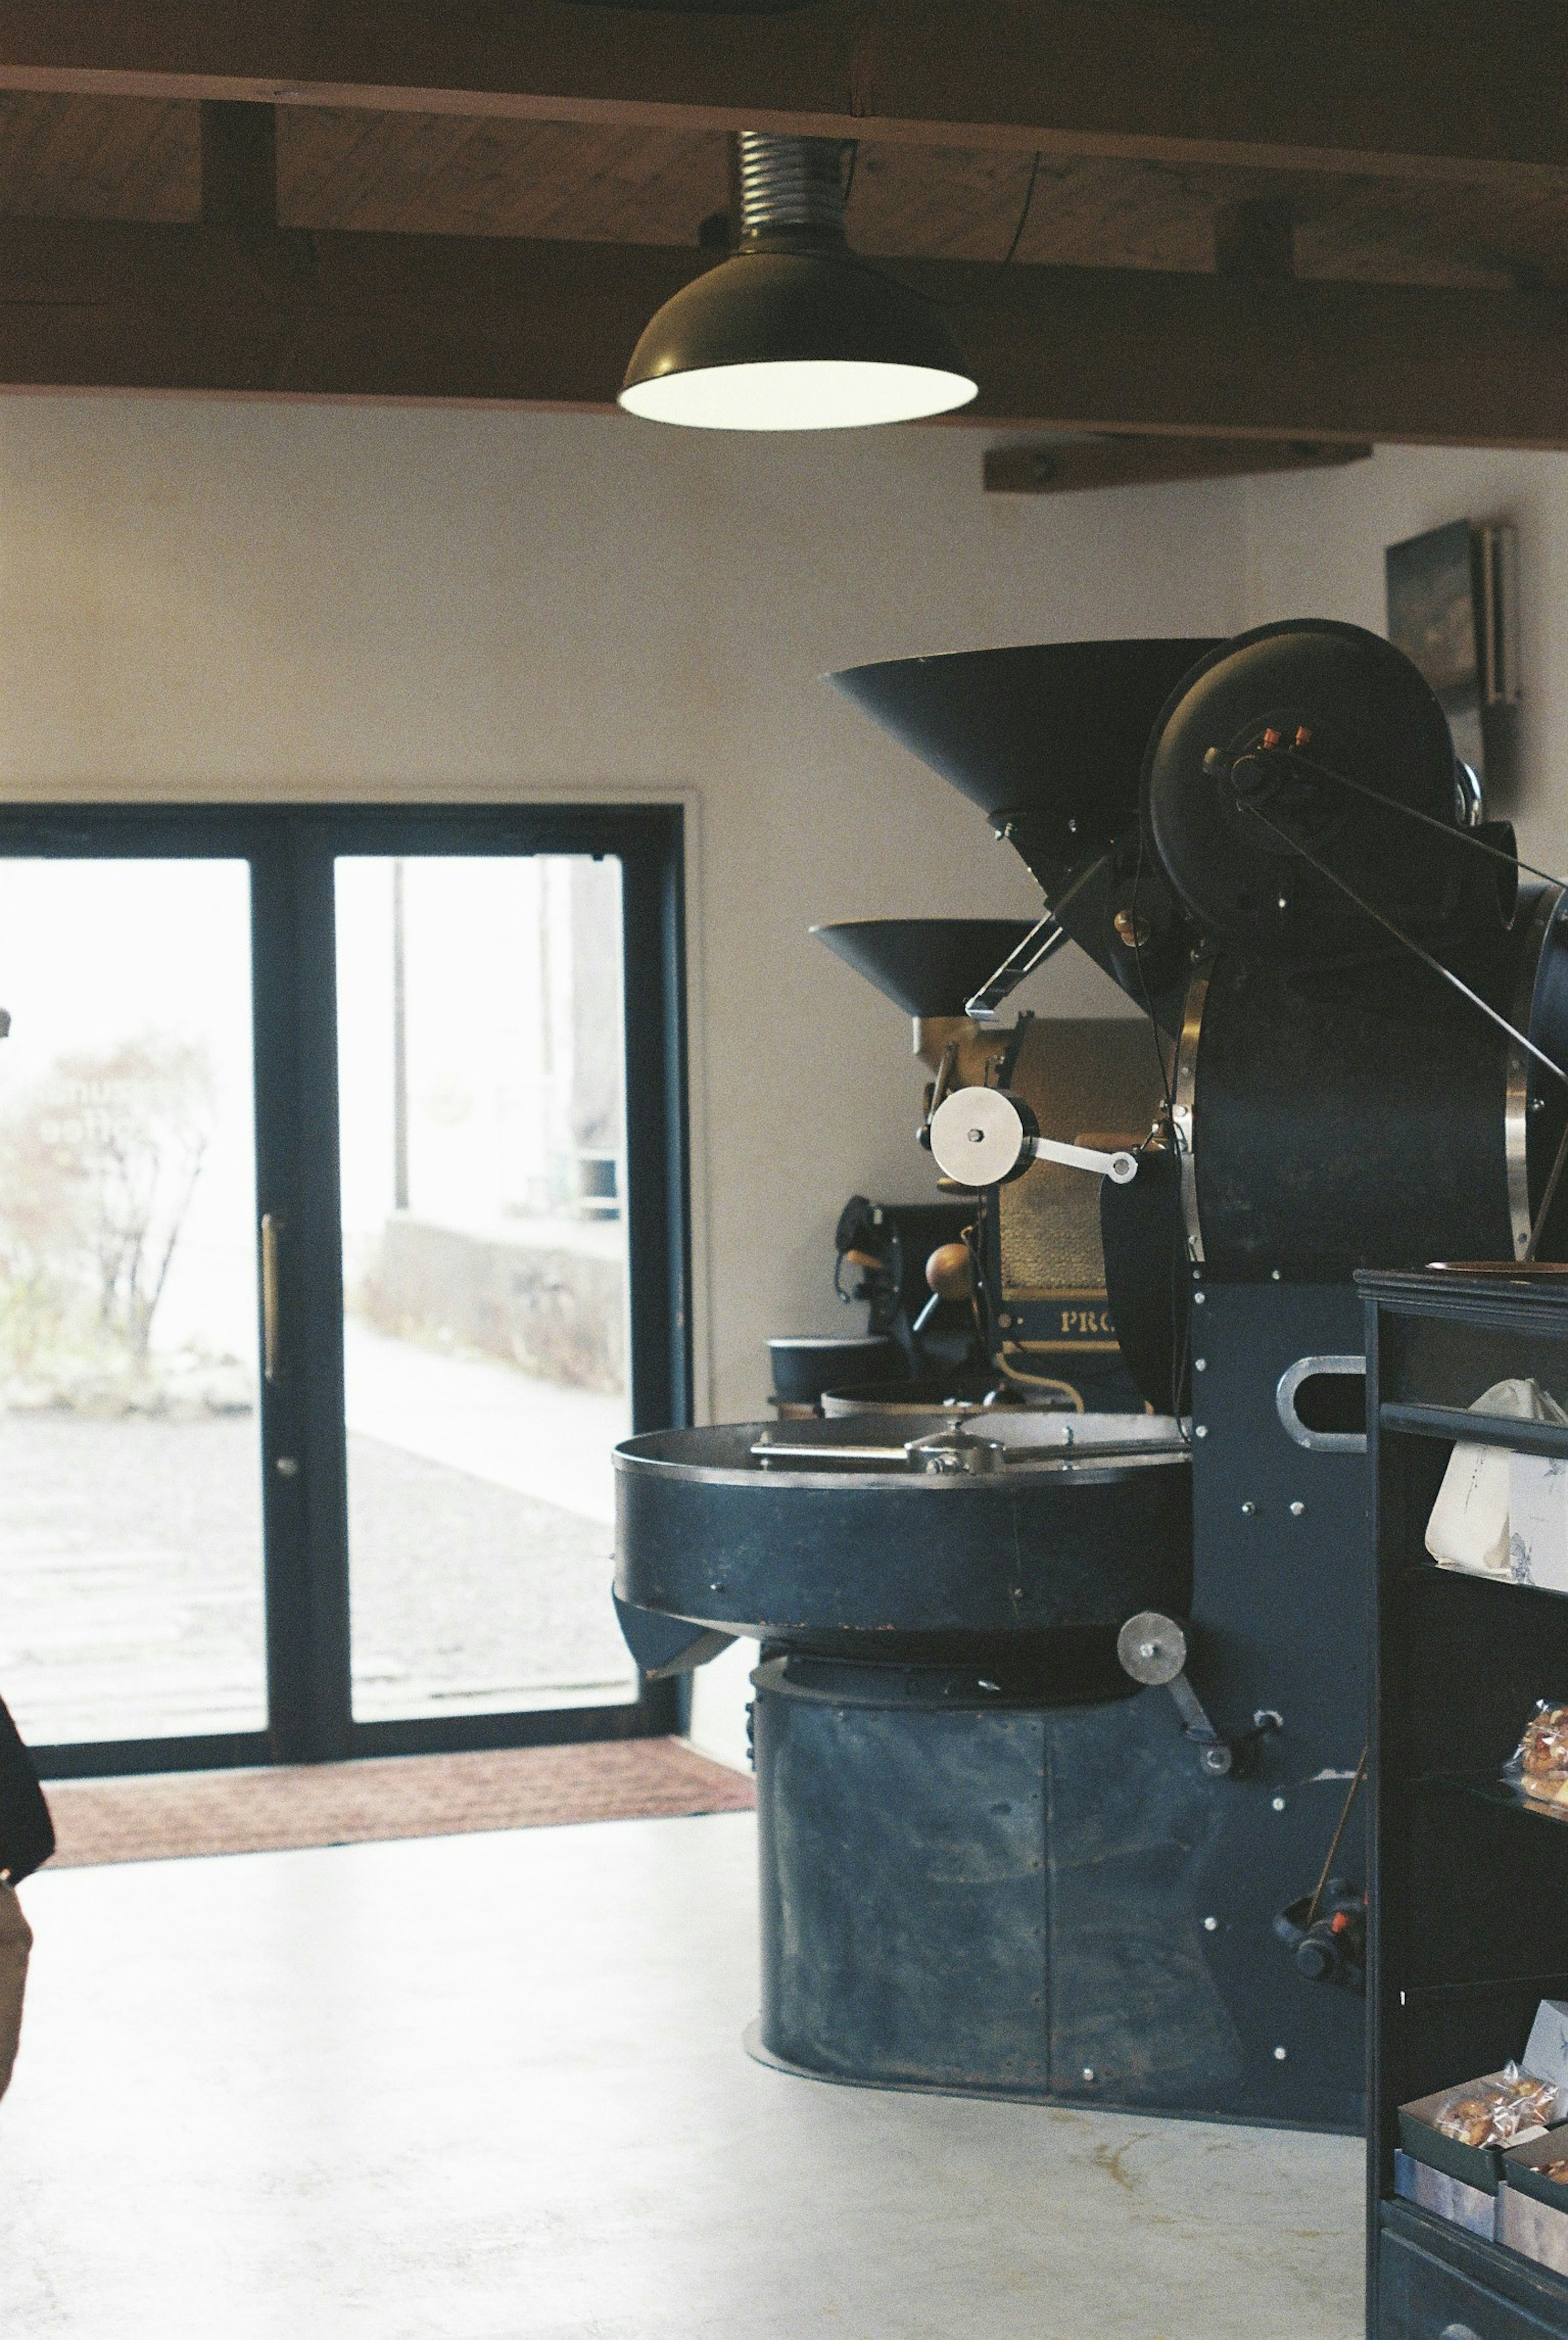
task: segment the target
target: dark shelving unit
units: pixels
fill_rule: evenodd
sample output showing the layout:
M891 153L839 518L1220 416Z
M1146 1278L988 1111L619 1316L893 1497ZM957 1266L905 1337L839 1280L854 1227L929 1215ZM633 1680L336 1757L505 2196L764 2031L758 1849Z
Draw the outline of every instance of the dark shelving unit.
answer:
M1396 2197L1394 2185L1399 2105L1494 2070L1520 2055L1538 2000L1568 1995L1568 1827L1522 1804L1499 1776L1539 1698L1568 1699L1568 1596L1437 1568L1424 1552L1425 1523L1456 1440L1568 1459L1568 1428L1471 1415L1464 1410L1496 1380L1528 1376L1568 1402L1568 1279L1455 1273L1370 1274L1360 1278L1367 1307L1368 1398L1377 1563L1374 1632L1369 1961L1368 2335L1385 2340L1568 2340L1568 2278Z

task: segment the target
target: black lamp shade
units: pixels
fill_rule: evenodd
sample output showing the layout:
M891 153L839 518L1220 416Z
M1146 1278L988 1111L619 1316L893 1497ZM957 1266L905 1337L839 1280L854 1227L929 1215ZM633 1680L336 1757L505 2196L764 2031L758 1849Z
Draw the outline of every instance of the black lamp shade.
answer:
M773 249L742 251L684 288L657 312L636 346L620 402L638 415L700 427L762 430L802 430L895 421L950 410L973 399L978 389L947 322L934 305L842 249Z

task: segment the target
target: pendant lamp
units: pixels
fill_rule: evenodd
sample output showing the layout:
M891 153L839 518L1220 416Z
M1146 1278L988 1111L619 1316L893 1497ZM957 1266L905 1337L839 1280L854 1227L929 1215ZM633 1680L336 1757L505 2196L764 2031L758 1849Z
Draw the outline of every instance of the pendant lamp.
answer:
M837 141L741 132L737 139L740 218L737 253L667 302L647 326L632 356L619 403L638 417L695 428L749 431L802 431L891 423L950 411L973 400L978 388L946 322L933 302L888 278L850 253L844 232L843 144Z

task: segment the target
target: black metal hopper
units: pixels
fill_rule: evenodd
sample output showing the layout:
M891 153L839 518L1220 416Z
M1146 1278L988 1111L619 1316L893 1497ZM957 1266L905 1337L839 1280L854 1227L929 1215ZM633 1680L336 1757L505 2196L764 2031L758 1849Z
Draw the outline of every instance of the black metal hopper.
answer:
M990 815L1023 812L1103 833L1136 807L1144 752L1156 719L1176 684L1218 644L1210 640L1147 639L1007 648L887 661L847 669L826 678L901 743Z
M1028 921L973 919L878 919L817 926L809 931L911 1017L961 1016L966 1003L1031 931Z

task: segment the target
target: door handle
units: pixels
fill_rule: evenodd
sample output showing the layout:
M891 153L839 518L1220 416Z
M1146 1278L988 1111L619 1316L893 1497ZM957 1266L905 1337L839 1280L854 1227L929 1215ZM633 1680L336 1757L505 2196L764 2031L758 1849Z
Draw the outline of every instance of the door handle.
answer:
M263 1377L270 1385L283 1379L281 1329L280 1246L284 1222L278 1214L263 1213L261 1221L261 1245Z

